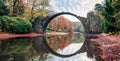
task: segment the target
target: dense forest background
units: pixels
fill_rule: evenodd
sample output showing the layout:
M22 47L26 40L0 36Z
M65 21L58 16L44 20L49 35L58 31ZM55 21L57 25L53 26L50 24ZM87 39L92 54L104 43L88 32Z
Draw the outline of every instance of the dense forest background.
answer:
M42 18L47 16L48 12L47 6L48 8L49 4L49 0L0 0L0 32L4 32L17 33L27 33L32 32L32 23L37 16L43 17Z
M50 10L49 6L50 6L49 4L50 0L0 0L0 32L4 32L17 33L27 33L32 32L32 22L34 22L35 18L39 16L42 18L44 18L55 13L53 10L54 13L52 13L48 10ZM120 33L120 1L118 0L106 0L101 4L97 4L96 3L94 12L100 16L102 20L102 28L103 32L108 33Z

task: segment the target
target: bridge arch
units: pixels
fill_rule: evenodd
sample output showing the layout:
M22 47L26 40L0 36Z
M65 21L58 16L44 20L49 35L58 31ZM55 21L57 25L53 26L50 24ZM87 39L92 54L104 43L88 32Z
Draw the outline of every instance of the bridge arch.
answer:
M83 27L84 27L83 23L80 21L79 16L76 15L72 13L68 12L60 12L62 13L58 13L53 15L46 19L46 22L44 23L45 25L43 27L43 31L46 31L46 29L48 25L52 20L53 19L57 17L58 16L66 14L64 15L70 15L75 17L79 20ZM85 31L85 28L84 29Z
M39 17L38 16L32 24L33 24L33 32L40 33L44 33L48 25L52 20L53 19L58 16L61 15L66 14L71 15L77 18L81 23L84 28L85 33L101 33L102 31L102 21L99 16L99 15L94 14L96 13L88 13L87 18L81 17L76 15L69 12L60 12L62 13L58 13L51 16L51 15L44 18Z
M43 32L42 33L46 31L46 29L49 23L51 22L53 19L56 18L57 16L64 15L64 14L68 14L68 15L74 16L76 18L80 21L83 27L84 27L84 22L80 18L80 17L72 13L69 12L61 12L61 13L57 13L57 14L55 14L49 17L46 17L46 18L42 19L41 18L37 18L38 20L36 20L34 25L36 26L36 28L39 28L39 29L37 29L39 32L38 33L40 33L39 29L42 29ZM62 55L62 54L59 54L51 49L49 45L47 43L46 40L45 41L46 37L43 37L44 41L43 41L43 44L45 45L45 48L48 48L49 51L53 54L57 56L60 56L60 57L69 57L77 54L80 53L84 47L82 46L82 48L81 47L79 51L77 51L74 53L69 55ZM39 22L39 20L42 20L42 23L41 22ZM36 23L38 23L36 24ZM85 29L85 28L84 28ZM36 29L35 30L36 30Z

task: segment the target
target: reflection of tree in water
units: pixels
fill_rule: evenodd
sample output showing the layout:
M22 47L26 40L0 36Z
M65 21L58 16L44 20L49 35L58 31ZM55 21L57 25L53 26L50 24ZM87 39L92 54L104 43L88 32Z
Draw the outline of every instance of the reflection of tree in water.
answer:
M46 59L47 55L47 50L44 50L44 46L42 44L42 38L36 38L38 37L34 38L17 38L6 40L0 42L0 60L3 61L7 61L11 60L16 61L28 61L29 59L33 60L30 58L36 58L34 57L39 56L39 59L44 60Z
M0 61L11 61L9 60L14 61L26 61L31 60L31 61L33 60L34 61L34 59L45 61L48 57L48 52L49 52L43 44L43 40L46 41L41 37L37 37L33 38L15 38L6 40L0 41ZM50 36L46 38L49 42L50 44L51 42L50 47L52 46L53 49L54 47L57 51L58 48L62 49L67 46L71 43L77 43L81 42L82 44L83 40L78 38L82 38L83 37L78 34L77 35L75 34L69 34L69 37L68 35L60 36Z
M1 53L2 55L15 54L19 54L24 53L30 49L32 45L31 41L32 43L31 39L26 39L23 38L19 39L11 39L8 41L4 41L3 40L2 45L1 49L2 47Z
M47 36L47 42L52 49L56 51L59 49L62 50L70 44L73 43L83 43L85 39L83 35L82 37L80 34L77 34L73 33L68 35L54 36Z

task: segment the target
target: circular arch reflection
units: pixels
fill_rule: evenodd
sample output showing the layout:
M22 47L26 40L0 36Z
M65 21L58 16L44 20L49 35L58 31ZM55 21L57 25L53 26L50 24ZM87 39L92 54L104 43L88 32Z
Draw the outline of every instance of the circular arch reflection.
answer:
M85 37L83 35L85 29L84 28L82 24L78 18L77 15L71 13L65 12L61 12L63 13L59 13L54 15L47 19L47 22L45 23L44 30L46 32L45 34L45 38L43 39L47 40L43 42L45 43L47 49L53 54L61 57L69 57L74 55L78 53L82 46L85 40ZM64 54L62 50L66 50L66 51L68 50L69 51L72 47L74 51L70 52L66 54L65 52ZM77 34L79 35L76 35Z

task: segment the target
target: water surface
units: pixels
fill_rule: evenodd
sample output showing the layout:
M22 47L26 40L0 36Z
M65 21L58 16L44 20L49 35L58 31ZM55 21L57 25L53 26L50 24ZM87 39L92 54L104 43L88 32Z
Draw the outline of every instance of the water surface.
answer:
M23 37L19 38L14 38L3 40L0 41L0 61L94 61L95 59L87 57L87 53L85 52L80 52L81 48L82 49L85 39L85 37L79 33L74 33L76 34L71 34L61 35L57 36L59 35L47 35L42 37L38 37L26 38L27 37L21 38ZM67 55L70 57L65 57ZM47 48L46 46L47 44ZM72 55L73 54L75 55Z

